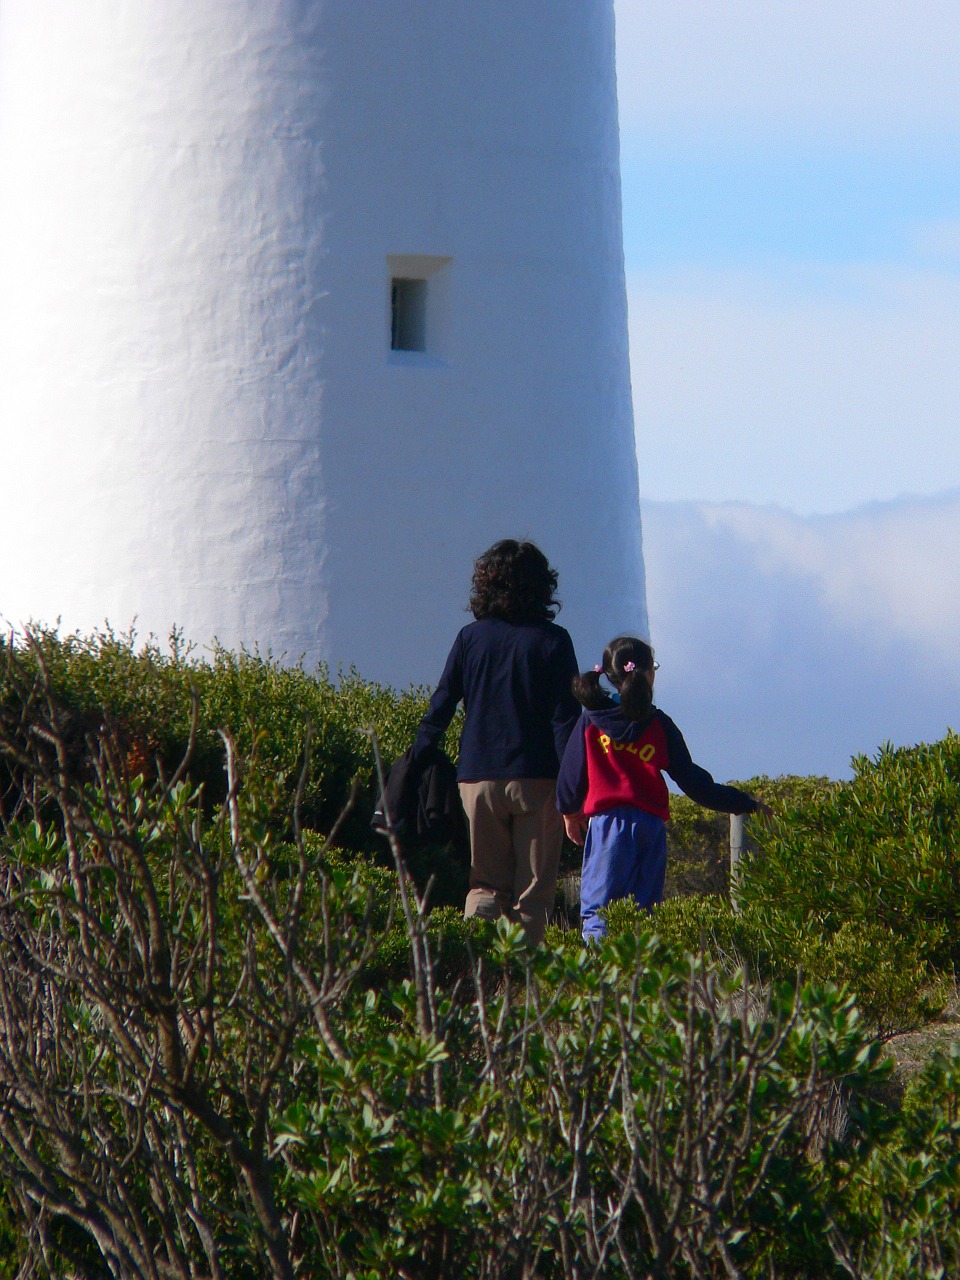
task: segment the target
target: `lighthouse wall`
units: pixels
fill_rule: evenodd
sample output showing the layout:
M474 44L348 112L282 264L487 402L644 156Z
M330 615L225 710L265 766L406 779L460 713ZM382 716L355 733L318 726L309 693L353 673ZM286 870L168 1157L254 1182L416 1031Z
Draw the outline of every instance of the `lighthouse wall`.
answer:
M622 256L612 4L570 0L384 0L374 5L345 0L164 0L163 6L130 6L123 1L1 0L0 36L0 496L7 532L0 555L0 612L13 623L37 618L87 630L105 621L165 636L174 623L195 641L266 647L290 660L355 663L364 675L397 683L434 678L463 615L473 557L499 536L533 537L560 571L564 621L587 664L616 629L646 629ZM392 350L391 279L424 280L423 350Z

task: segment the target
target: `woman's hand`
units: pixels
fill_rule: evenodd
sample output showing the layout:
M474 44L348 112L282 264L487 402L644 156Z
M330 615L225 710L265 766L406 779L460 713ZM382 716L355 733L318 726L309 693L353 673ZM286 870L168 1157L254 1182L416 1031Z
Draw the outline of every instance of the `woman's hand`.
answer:
M578 846L583 846L585 842L585 836L588 820L582 813L573 815L563 814L564 827L568 838Z

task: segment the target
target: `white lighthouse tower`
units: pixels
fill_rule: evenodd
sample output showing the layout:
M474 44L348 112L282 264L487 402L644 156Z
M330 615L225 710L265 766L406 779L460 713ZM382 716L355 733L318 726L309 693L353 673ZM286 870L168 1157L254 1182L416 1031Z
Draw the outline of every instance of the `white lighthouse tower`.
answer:
M532 537L560 570L563 615L586 664L617 629L646 630L623 269L612 0L0 0L0 614L10 624L35 619L89 631L105 622L165 637L175 623L194 641L266 647L290 660L355 663L364 676L399 683L434 678L463 615L473 557L499 537Z

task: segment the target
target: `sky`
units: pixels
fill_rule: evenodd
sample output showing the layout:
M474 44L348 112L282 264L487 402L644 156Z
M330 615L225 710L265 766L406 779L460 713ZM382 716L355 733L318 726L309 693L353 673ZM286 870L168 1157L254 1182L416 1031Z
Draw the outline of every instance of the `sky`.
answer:
M622 177L633 386L652 638L659 658L658 701L680 724L697 758L721 778L796 772L849 776L853 755L935 738L960 721L960 155L960 4L901 0L616 0Z

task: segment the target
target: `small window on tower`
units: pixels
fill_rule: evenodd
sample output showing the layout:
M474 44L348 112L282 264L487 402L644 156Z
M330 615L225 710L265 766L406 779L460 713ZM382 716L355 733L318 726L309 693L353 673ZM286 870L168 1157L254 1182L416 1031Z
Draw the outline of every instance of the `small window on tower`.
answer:
M451 358L452 346L451 301L451 257L421 254L396 254L386 258L387 306L384 322L387 328L387 362L397 367L425 369L447 367Z
M426 352L427 279L393 277L391 281L391 350Z

